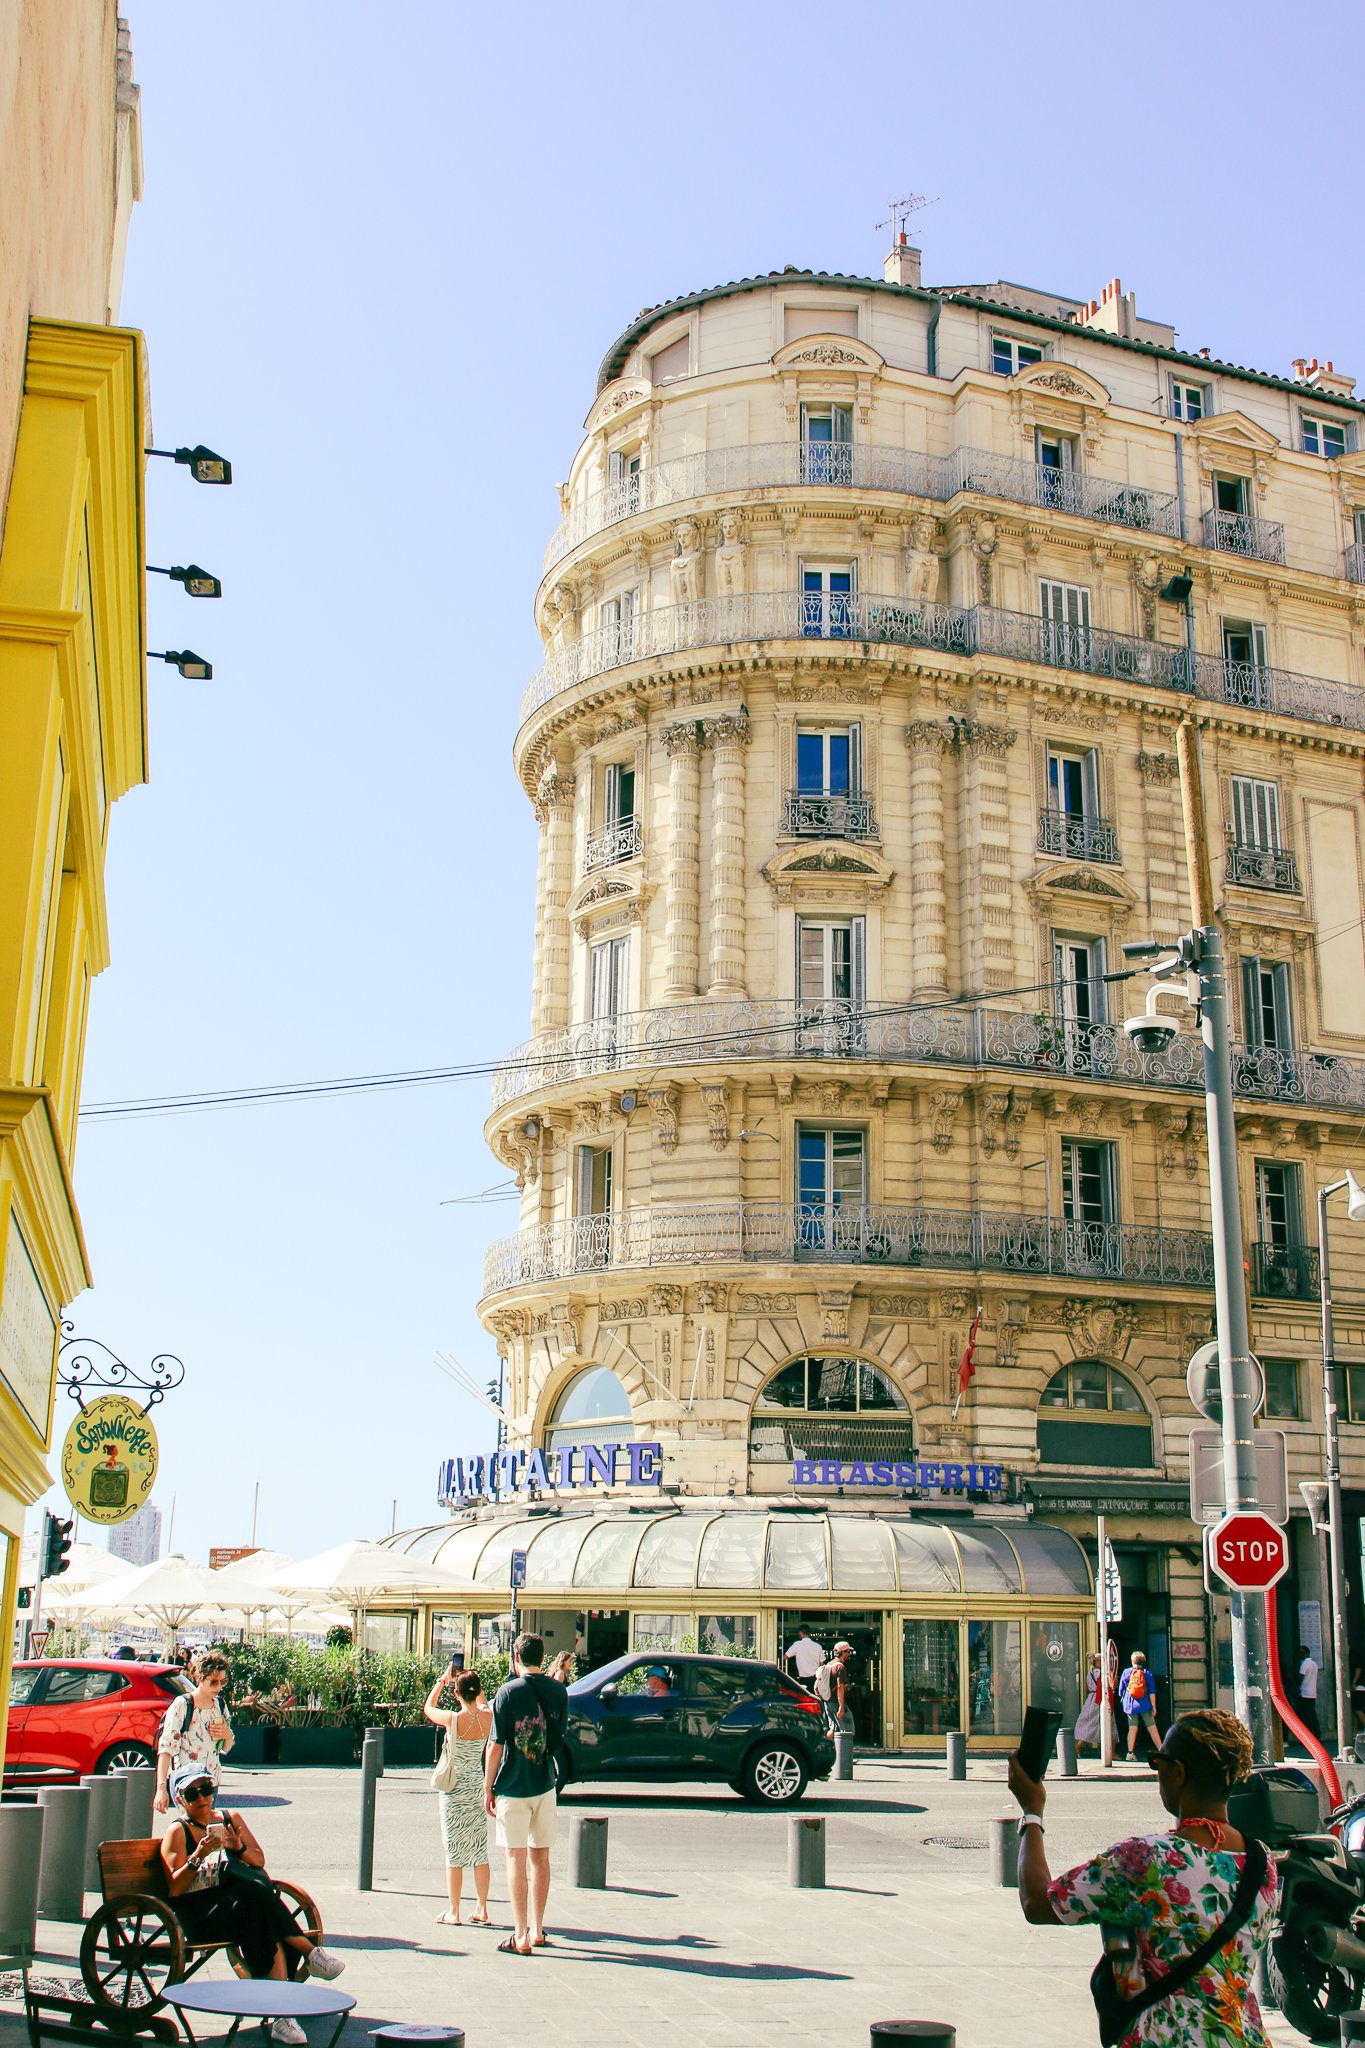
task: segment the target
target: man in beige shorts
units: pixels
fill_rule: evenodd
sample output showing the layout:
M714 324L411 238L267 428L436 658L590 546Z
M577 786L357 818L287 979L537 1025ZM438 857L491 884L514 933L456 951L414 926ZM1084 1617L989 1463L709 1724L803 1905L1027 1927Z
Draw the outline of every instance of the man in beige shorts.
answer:
M550 1855L557 1829L555 1753L562 1740L567 1716L566 1688L542 1674L544 1643L537 1634L519 1634L512 1649L513 1676L499 1689L493 1704L493 1723L485 1759L485 1808L496 1819L498 1837L505 1850L514 1931L499 1944L499 1952L530 1955L535 1948L548 1945L543 1923L550 1885Z

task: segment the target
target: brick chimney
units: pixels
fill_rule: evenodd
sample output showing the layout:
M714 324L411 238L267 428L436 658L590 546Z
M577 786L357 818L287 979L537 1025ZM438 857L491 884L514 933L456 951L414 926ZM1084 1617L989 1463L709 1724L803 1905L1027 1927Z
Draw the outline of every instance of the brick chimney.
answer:
M1344 397L1351 397L1357 379L1336 372L1332 361L1319 362L1317 358L1309 359L1298 358L1293 361L1292 367L1294 379L1325 395Z
M1077 316L1079 324L1096 331L1131 337L1136 334L1137 320L1134 293L1124 294L1120 278L1114 277L1105 287L1099 299L1090 301Z
M921 271L922 253L920 249L909 244L905 232L900 232L897 236L895 245L884 261L884 277L887 282L904 286L919 287L921 283Z

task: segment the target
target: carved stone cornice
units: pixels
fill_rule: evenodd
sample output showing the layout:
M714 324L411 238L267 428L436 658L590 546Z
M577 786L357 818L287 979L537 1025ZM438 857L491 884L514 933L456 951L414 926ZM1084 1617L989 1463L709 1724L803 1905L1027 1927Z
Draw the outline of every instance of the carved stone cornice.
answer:
M727 745L747 745L751 738L751 726L748 711L742 710L738 712L721 714L713 718L706 718L700 722L704 744L716 747Z

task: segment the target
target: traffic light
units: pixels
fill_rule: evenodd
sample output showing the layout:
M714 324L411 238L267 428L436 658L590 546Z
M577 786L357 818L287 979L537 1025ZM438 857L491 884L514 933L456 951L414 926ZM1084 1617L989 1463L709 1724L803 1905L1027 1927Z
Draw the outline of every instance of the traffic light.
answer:
M50 1511L46 1511L44 1536L42 1548L42 1578L58 1577L68 1570L70 1565L69 1553L73 1542L74 1518L60 1519Z

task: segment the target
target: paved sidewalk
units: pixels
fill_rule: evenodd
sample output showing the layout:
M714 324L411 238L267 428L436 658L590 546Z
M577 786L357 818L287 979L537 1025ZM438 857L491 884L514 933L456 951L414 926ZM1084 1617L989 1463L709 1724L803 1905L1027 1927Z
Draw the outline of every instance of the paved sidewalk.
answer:
M827 1817L827 1889L794 1891L786 1879L787 1816L752 1812L724 1791L583 1790L566 1800L548 1921L554 1945L529 1960L497 1954L498 1931L434 1925L445 1898L435 1803L425 1772L391 1771L380 1784L373 1893L354 1891L359 1774L340 1771L230 1771L225 1800L245 1811L275 1867L315 1892L329 1943L349 1964L341 1985L359 1999L343 2048L361 2048L368 2030L386 2021L462 2024L472 2048L553 2040L555 2048L638 2042L653 2048L746 2048L787 2042L806 2048L864 2048L874 2018L937 2018L956 2024L960 2048L1091 2048L1097 2037L1087 1980L1097 1952L1094 1930L1028 1928L1014 1895L988 1886L987 1820L1006 1809L1002 1765L974 1761L967 1783L949 1784L941 1767L895 1759L860 1762L854 1783L813 1788L799 1810ZM1124 1769L1050 1784L1047 1846L1056 1871L1127 1832L1159 1825L1151 1773ZM610 1815L609 1890L581 1892L566 1885L568 1818L575 1811ZM80 1929L44 1925L50 1954L74 1960ZM494 1858L493 1919L507 1926L505 1879ZM1274 2048L1301 2048L1305 2038L1271 2015ZM0 2048L18 2040L10 2025L0 2024Z

